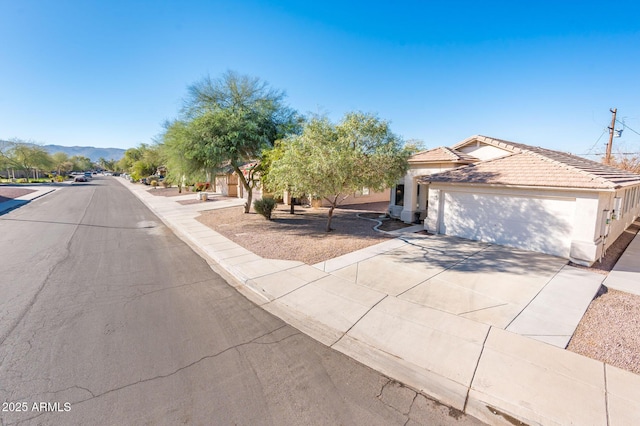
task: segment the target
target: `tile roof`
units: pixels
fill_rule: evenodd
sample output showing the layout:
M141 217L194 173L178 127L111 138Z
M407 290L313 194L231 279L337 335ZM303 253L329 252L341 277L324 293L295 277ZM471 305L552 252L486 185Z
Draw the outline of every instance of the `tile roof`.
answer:
M640 174L629 172L563 152L490 138L483 136L477 136L466 140L456 145L454 149L475 140L509 150L512 154L440 173L423 177L421 181L428 182L466 183L485 184L533 186L591 189L614 189L627 186L640 184Z
M409 163L433 163L452 162L469 164L470 163L479 161L477 158L465 153L446 147L438 147L432 149L419 152L413 155L408 159Z

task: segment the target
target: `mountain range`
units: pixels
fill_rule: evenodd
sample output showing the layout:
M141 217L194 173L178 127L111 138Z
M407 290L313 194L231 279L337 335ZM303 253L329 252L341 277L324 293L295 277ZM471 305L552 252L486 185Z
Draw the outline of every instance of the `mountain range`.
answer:
M54 154L58 152L62 152L66 154L70 157L75 156L81 156L89 158L93 162L97 162L100 158L104 158L106 160L111 160L118 161L124 156L125 150L117 148L99 148L88 146L65 146L49 144L50 145L37 145L45 149L50 154ZM0 150L4 146L10 146L11 142L4 140L0 140ZM27 142L28 145L36 145L30 143Z
M114 160L116 161L120 159L124 156L125 150L117 148L99 148L87 146L72 146L72 147L57 145L43 145L42 148L46 149L51 154L62 152L71 157L77 155L87 157L93 162L97 162L100 158L104 158L106 160Z

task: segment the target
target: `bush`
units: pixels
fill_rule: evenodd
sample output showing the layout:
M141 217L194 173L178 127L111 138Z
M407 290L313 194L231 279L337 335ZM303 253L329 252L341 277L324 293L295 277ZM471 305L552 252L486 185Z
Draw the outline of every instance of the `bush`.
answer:
M254 208L256 212L263 216L268 220L271 220L272 211L274 210L277 204L273 198L263 198L258 200L254 201Z
M150 185L153 187L157 187L158 183L156 180L151 180Z
M195 191L198 192L209 190L210 186L210 183L208 182L197 182L195 185Z

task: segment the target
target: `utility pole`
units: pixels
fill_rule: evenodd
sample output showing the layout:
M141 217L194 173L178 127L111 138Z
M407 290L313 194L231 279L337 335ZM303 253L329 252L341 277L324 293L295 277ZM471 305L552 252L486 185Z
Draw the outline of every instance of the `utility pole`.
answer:
M611 155L613 140L615 129L615 123L617 111L617 108L614 108L609 110L612 114L612 119L611 124L609 128L610 132L609 140L606 151L605 162L606 165L610 165L611 159Z

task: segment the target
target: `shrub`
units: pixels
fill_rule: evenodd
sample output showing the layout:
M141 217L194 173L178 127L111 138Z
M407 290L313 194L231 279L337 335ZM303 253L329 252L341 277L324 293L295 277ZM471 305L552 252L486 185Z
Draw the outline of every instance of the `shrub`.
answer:
M157 187L158 183L156 180L151 180L150 185L153 187Z
M272 211L274 210L277 204L273 198L263 198L258 200L254 201L254 208L256 212L263 216L268 220L271 220Z

